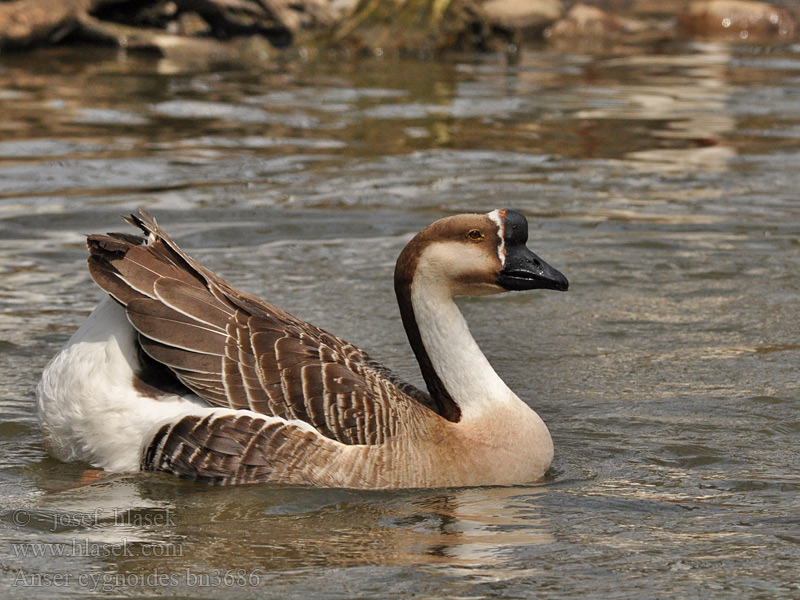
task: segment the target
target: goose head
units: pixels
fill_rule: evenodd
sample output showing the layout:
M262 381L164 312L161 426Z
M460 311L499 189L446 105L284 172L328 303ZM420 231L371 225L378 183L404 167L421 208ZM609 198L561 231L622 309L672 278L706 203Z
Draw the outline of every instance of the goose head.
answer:
M467 324L453 300L458 295L484 295L512 291L539 289L567 290L567 278L527 248L528 224L523 214L507 209L483 214L455 215L438 220L418 233L401 252L395 271L395 290L404 326L429 391L433 410L450 421L458 422L464 414L478 415L494 399L515 397L493 370L470 334Z
M400 255L395 273L395 281L400 287L423 286L430 290L439 289L451 296L466 295L483 295L537 289L567 290L569 285L566 277L527 248L528 221L521 213L506 208L483 214L465 214L446 217L435 222L415 236Z

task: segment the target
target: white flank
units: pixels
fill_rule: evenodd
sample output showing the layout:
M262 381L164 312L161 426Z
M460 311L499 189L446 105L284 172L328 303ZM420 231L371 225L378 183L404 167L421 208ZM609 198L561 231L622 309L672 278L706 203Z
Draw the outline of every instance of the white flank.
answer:
M134 471L139 469L142 446L150 440L149 434L157 425L187 414L207 414L214 411L198 398L170 395L154 398L140 394L133 386L133 374L139 367L133 330L127 320L124 309L107 296L64 347L48 364L37 387L38 416L48 450L55 457L64 461L78 460L112 471Z

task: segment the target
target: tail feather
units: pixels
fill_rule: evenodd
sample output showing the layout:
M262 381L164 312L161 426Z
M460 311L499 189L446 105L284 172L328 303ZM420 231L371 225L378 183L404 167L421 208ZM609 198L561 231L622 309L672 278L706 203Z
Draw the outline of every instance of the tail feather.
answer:
M141 229L144 233L148 234L147 243L155 254L164 261L171 264L181 271L187 270L195 274L198 279L205 283L216 278L214 274L186 254L157 223L155 218L144 210L140 210L138 215L132 214L127 217L123 217L128 223ZM160 246L155 242L161 242Z

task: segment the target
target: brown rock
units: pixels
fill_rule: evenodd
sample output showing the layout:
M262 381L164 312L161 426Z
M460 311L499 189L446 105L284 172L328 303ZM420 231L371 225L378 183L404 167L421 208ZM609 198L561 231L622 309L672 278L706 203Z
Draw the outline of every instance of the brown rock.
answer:
M491 25L504 29L521 31L530 30L542 30L557 20L563 12L563 7L560 0L488 0L482 7Z
M797 16L785 9L773 6L767 3L753 0L698 0L691 3L679 16L679 23L683 33L704 37L742 41L787 41L795 38L799 30Z
M615 37L625 29L625 25L622 20L607 13L599 8L582 4L577 4L570 9L568 13L547 31L546 36L551 39L570 39L591 37L596 38L604 38Z
M208 34L211 30L207 22L196 12L184 12L179 15L175 24L175 33L180 35L194 37Z

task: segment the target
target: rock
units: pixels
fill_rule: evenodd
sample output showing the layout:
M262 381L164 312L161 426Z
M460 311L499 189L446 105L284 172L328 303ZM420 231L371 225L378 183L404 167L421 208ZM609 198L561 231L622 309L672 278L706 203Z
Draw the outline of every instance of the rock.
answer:
M337 20L342 20L350 16L355 11L358 6L358 0L331 0L329 4L330 7Z
M670 28L660 21L644 20L613 15L597 7L583 4L577 4L571 8L565 16L545 31L544 36L553 46L560 47L594 49L620 43L632 43L668 39L672 36Z
M197 37L209 34L211 29L207 22L196 12L191 11L180 14L174 24L174 31L170 32L180 35L193 37Z
M490 24L494 27L511 31L532 32L540 32L557 20L563 12L563 7L560 0L488 0L482 6Z
M788 41L795 38L799 30L797 16L788 10L755 0L698 0L691 3L679 16L679 23L682 31L687 34L717 39L735 40L740 41L745 40L761 42L768 41Z
M599 39L607 39L611 37L615 37L625 29L625 25L622 20L609 14L598 8L582 4L577 4L571 8L567 14L545 32L548 39L572 39L589 37Z
M313 41L305 46L325 47L354 55L396 56L404 55L419 56L430 56L449 51L464 51L485 50L493 39L493 33L479 0L361 0L356 4L355 9L339 23L319 33ZM337 6L347 8L347 3L338 2Z

